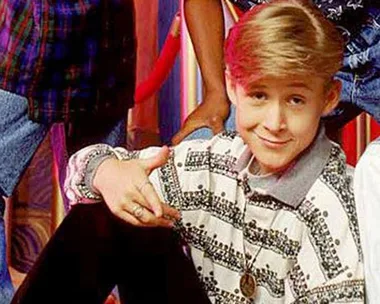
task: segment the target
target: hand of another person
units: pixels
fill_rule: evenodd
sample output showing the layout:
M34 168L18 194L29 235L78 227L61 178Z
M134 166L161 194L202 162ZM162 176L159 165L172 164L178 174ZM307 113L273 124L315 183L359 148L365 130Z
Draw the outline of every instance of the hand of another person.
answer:
M179 212L161 201L149 179L149 174L155 169L165 164L169 156L169 148L164 146L156 156L146 159L140 159L125 161L114 159L107 159L100 165L94 178L93 185L95 189L101 194L112 213L125 221L135 226L148 227L160 226L163 227L173 227L174 221L180 218Z
M179 132L176 133L172 139L172 144L176 145L194 131L203 127L209 127L215 135L216 134L224 130L224 122L228 117L230 109L230 104L226 96L226 95L218 93L212 93L206 95L202 103L188 116Z

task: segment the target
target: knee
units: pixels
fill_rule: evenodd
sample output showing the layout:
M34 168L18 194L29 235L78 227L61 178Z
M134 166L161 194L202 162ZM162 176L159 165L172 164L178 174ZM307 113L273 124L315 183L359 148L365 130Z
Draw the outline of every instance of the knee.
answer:
M68 214L59 228L57 234L61 231L64 231L65 236L71 235L75 238L78 238L83 240L94 239L101 241L102 240L111 238L113 236L115 227L115 218L104 203L97 203L95 204L80 204L73 207Z

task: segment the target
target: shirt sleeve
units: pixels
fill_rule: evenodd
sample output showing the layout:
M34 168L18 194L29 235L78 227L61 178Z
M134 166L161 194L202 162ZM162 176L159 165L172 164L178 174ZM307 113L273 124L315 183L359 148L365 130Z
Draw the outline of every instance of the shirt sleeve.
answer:
M378 220L380 217L380 139L370 145L360 160L355 170L354 187L355 197L358 211L360 232L363 246L364 261L366 284L366 295L368 304L378 303L380 298L380 238Z
M105 160L109 158L115 158L121 160L126 160L149 157L158 152L160 148L154 147L139 151L129 151L121 147L112 148L111 146L104 144L99 144L86 147L80 150L72 156L70 157L67 169L67 173L64 188L65 193L69 200L71 206L80 203L94 203L102 201L102 198L100 194L95 192L92 186L93 179L100 164ZM154 170L149 178L159 193L157 173Z
M95 192L92 186L93 179L100 164L105 160L109 158L115 158L120 160L143 159L152 157L158 153L161 147L151 147L141 150L130 151L122 147L118 147L114 148L105 144L97 144L83 148L70 157L64 186L64 190L71 206L80 203L94 203L102 201L101 195ZM177 186L179 193L181 192L182 178L182 174L177 172L178 169L177 162L183 163L189 149L199 147L203 148L208 141L194 140L189 140L170 148L170 155L167 166L162 167L167 167L166 173L159 172L160 168L153 170L149 176L149 179L161 200L177 208L182 207L177 202L176 198L167 195L167 188L173 188L161 179L169 180ZM168 174L167 171L179 181L176 182L164 175ZM183 172L183 167L178 171Z

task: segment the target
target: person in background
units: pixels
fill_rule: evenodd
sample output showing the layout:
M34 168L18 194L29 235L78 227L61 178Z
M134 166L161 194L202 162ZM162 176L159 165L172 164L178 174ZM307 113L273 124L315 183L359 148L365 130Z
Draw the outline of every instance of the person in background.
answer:
M359 220L361 236L363 247L365 271L366 293L366 304L372 304L377 303L380 296L379 290L380 282L380 265L379 261L380 247L380 238L378 232L378 217L380 214L380 193L378 184L380 172L380 162L379 157L380 143L380 139L376 138L367 148L365 152L361 157L355 169L354 186L355 199L357 205Z
M198 137L197 129L205 128L213 134L217 134L225 129L224 124L227 119L230 112L230 103L226 91L224 77L223 44L225 36L224 29L224 23L222 3L220 0L189 0L184 2L185 14L185 18L191 39L193 43L197 60L199 64L203 82L203 100L195 110L187 117L179 131L172 137L172 143L176 145L191 134L191 137Z
M223 132L208 140L184 141L171 149L151 147L141 151L132 151L103 144L89 146L79 151L70 158L65 189L73 208L47 246L13 299L13 303L48 303L55 294L60 296L55 303L67 303L74 298L86 303L100 303L116 283L121 287L124 303L335 303L364 303L364 278L358 221L351 184L342 149L325 136L321 117L332 111L338 102L342 83L333 77L341 67L343 56L343 40L336 28L314 7L296 0L280 0L252 9L230 31L225 45L226 85L229 98L236 108L237 132Z
M81 0L69 1L64 0L51 2L8 0L1 0L0 5L0 299L0 303L8 303L13 293L13 287L11 283L7 266L4 226L5 197L11 196L32 157L54 123L61 123L65 124L66 138L58 145L65 146L68 156L87 145L100 142L115 146L122 145L126 143L126 125L128 110L132 107L135 84L136 47L133 0L95 0L85 1ZM189 18L189 26L201 64L207 89L204 102L195 115L197 122L205 120L204 124L208 125L207 117L217 117L211 121L222 121L228 113L227 103L220 100L226 99L222 65L222 39L223 33L219 31L205 43L206 49L200 48L197 37L202 34L202 27L196 24L201 22L210 27L205 18ZM219 27L222 20L217 19L221 10L221 3L211 0L203 1L201 6L199 0L186 0L185 9L187 14L193 16L207 16L216 22L212 24ZM209 55L210 45L221 45L213 52L213 56ZM65 171L61 170L59 179L64 180ZM214 107L210 106L213 102L218 106ZM216 131L221 130L218 123Z
M118 1L56 1L52 2L7 0L1 0L0 5L0 207L1 211L0 218L0 295L1 303L9 303L13 292L5 258L4 222L3 215L5 204L3 197L11 196L32 157L54 123L65 123L67 151L69 155L81 147L97 142L122 145L126 138L125 126L128 110L132 106L135 83L135 52L134 7L132 0ZM56 142L62 146L66 144Z

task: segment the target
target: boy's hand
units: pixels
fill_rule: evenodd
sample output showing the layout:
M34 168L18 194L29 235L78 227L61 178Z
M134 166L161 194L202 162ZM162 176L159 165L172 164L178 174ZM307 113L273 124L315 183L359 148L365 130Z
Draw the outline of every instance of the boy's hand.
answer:
M120 218L129 223L136 226L149 227L157 226L166 227L173 227L174 221L180 218L179 212L175 209L162 202L158 196L153 186L149 181L149 174L155 169L165 164L169 156L169 149L164 146L156 156L146 159L123 161L112 159L105 160L99 167L93 181L93 186L103 197L111 212Z

